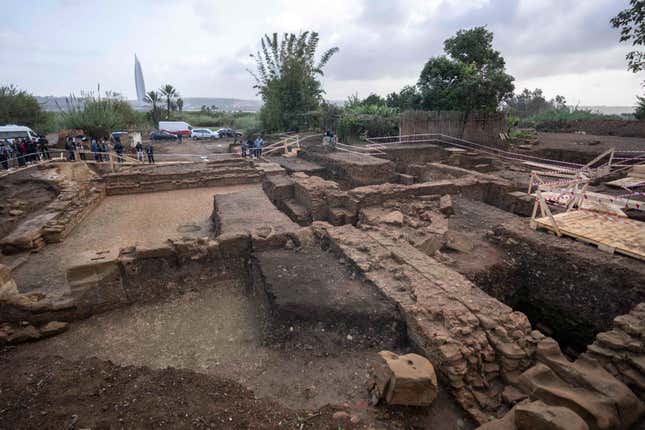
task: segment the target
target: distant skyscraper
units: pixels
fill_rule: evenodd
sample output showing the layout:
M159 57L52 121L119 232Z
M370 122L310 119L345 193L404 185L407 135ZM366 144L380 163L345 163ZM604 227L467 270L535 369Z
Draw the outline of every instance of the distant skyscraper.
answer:
M142 72L141 66L137 57L135 53L135 65L134 70L135 84L137 96L137 100L139 105L143 105L146 92L145 88L145 84Z

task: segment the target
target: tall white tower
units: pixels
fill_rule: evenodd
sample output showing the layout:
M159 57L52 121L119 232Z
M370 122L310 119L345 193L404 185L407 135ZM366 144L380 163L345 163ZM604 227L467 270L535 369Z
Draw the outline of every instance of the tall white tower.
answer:
M146 92L145 88L145 84L140 63L135 53L135 64L134 71L135 83L137 98L138 105L143 105Z

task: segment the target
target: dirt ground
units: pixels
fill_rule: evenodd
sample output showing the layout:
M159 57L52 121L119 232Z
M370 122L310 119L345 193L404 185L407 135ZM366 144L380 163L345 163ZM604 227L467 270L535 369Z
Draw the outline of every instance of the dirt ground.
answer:
M617 150L645 150L645 138L640 138L613 136L604 136L588 134L562 133L538 133L540 143L535 147L536 149L545 148L570 149L575 150L593 152L601 152L613 148Z
M28 217L36 214L56 197L57 191L50 185L45 182L32 179L25 172L3 178L0 184L0 238L4 237L12 231L17 224Z
M208 157L212 160L220 158L229 152L229 146L234 142L234 138L223 138L215 140L195 140L188 138L184 138L181 145L175 141L157 141L153 142L155 150L155 158L159 161L198 161L203 157ZM224 154L222 155L214 155L212 154Z
M130 246L138 243L157 242L185 237L199 237L211 235L212 222L210 218L213 210L213 195L220 193L226 193L244 190L258 185L241 185L239 186L215 187L118 196L108 196L61 244L50 244L38 253L31 254L28 261L12 272L21 291L32 291L39 290L50 293L66 289L65 271L68 266L74 264L80 252Z
M291 411L272 401L254 399L253 393L232 381L171 368L156 371L145 367L120 367L108 361L91 358L73 362L57 357L41 360L33 358L17 363L6 356L0 356L0 404L0 429L133 429L138 428L209 429L324 429L337 428L338 422L331 417L333 410L329 408L313 413ZM362 424L354 425L346 420L342 428L365 428Z
M137 305L95 316L72 325L70 330L58 336L7 350L0 358L0 403L11 406L0 412L0 422L28 422L27 428L49 416L51 423L67 422L73 413L79 416L78 427L101 428L101 421L113 423L120 419L136 427L140 424L166 422L171 428L182 428L191 422L183 422L186 411L193 419L206 413L205 421L221 419L218 414L201 410L201 398L216 394L228 406L231 425L213 428L284 428L275 423L282 419L287 428L301 428L291 424L289 419L297 419L283 409L314 410L329 404L341 405L365 423L372 423L377 428L429 428L438 429L473 428L472 424L443 389L431 408L420 410L412 408L371 408L367 404L368 367L379 349L341 348L333 346L334 334L321 332L315 333L295 325L292 337L283 344L266 344L262 342L262 315L243 294L243 289L237 282L226 282L154 304ZM344 423L328 423L323 412L319 418L327 427L308 422L303 428L352 428ZM261 401L254 401L241 395L246 392L228 380L232 380L252 390ZM177 387L172 377L179 374L186 383L194 384L189 391L183 386ZM75 371L77 380L83 380L84 384L70 388L71 382L65 382ZM217 394L202 392L203 384L217 384ZM267 419L267 427L244 420ZM33 357L61 356L66 360L45 358L37 363ZM88 410L93 402L103 407L98 413ZM130 376L128 381L115 380L114 373ZM271 398L283 405L265 409ZM147 366L143 368L118 368L108 363L124 366ZM91 369L100 376L95 380L87 376ZM26 378L30 380L24 393L19 392ZM218 400L211 400L208 408L219 407ZM247 409L252 401L253 412L244 418ZM239 391L221 396L222 389ZM150 380L156 378L165 381L163 385ZM276 417L266 415L268 410L274 410ZM89 357L97 357L108 362L97 362ZM187 369L183 373L169 368ZM177 391L162 393L170 387ZM28 419L25 407L32 413Z

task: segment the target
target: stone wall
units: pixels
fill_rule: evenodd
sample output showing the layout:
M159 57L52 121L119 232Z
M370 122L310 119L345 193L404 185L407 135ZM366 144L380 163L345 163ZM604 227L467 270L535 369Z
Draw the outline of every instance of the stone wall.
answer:
M59 173L51 176L51 183L58 191L57 197L36 215L26 220L0 241L0 248L4 254L9 254L40 249L47 243L55 243L60 242L71 233L76 226L82 222L93 209L99 205L105 195L103 184L90 182L91 177L90 172L84 165L76 164L63 164L55 167Z
M640 303L626 315L621 315L615 318L612 329L598 334L593 344L589 345L584 355L594 359L603 365L605 369L624 383L645 403L645 354L645 307L645 303Z
M67 278L78 315L85 316L132 303L149 301L172 294L184 292L223 280L244 278L248 275L246 265L251 253L251 240L249 234L230 234L219 236L217 240L202 239L174 241L168 241L162 244L146 247L142 246L87 253L79 258L84 262L68 269Z
M484 422L497 413L505 402L502 396L504 386L518 378L522 371L531 366L534 347L541 337L539 333L533 332L526 317L481 291L462 276L402 240L394 240L368 228L360 229L351 226L333 227L323 224L313 223L324 243L354 265L365 281L372 284L397 305L406 322L409 337L433 364L447 382L457 401L479 422Z
M260 182L262 175L245 160L230 159L205 163L184 163L156 166L138 166L121 172L106 174L104 179L107 195L114 195L141 193L203 187L235 185Z
M449 112L407 111L400 114L400 136L431 133L443 134L472 141L477 143L491 145L501 145L499 134L506 131L506 118L504 113L471 113L467 116L461 112Z

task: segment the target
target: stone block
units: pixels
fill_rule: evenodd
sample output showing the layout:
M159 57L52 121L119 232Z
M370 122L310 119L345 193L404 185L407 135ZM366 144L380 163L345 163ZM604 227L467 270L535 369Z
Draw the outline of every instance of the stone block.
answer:
M515 424L519 430L588 430L589 428L583 419L578 415L569 409L564 407L551 406L539 401L519 404L515 409Z
M433 367L429 360L416 354L408 354L400 356L388 351L380 351L376 362L372 367L373 380L370 387L373 404L382 401L392 405L429 406L436 398L438 389L437 378Z

